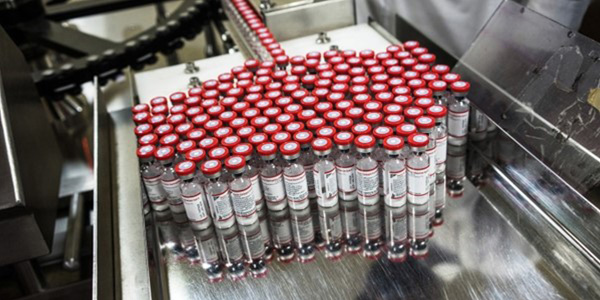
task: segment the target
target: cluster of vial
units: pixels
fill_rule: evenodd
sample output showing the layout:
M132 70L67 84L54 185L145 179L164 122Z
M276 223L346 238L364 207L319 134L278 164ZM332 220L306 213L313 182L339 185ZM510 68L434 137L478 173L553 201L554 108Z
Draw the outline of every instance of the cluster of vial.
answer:
M361 253L366 257L376 259L385 254L391 261L400 262L411 256L418 258L428 255L428 240L433 234L434 226L442 224L446 192L446 144L465 145L468 131L469 104L466 98L470 85L444 65L435 63L435 57L413 40L376 53L370 50L313 52L289 58L282 54L269 61L249 60L230 71L185 92L176 92L167 97L157 97L132 108L144 191L152 209L186 215L194 231L202 263L210 279L216 281L222 279L225 268L232 281L244 278L248 271L256 279L267 275L268 260L311 262L319 249L330 260L339 260L344 253Z

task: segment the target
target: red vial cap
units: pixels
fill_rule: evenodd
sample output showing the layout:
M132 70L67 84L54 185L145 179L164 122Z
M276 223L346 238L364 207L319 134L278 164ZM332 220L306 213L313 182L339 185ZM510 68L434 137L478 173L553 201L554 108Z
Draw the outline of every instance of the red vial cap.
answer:
M237 113L232 111L223 111L219 116L219 118L222 122L227 123L231 122L231 121L237 117Z
M243 66L236 66L231 69L231 73L235 76L239 75L241 73L246 71L246 68Z
M427 64L431 64L435 63L436 57L436 55L431 53L425 53L418 56L418 60L423 63Z
M235 146L232 151L233 154L236 155L244 157L248 157L248 156L252 155L253 148L251 144L247 143L242 143Z
M416 106L421 108L424 110L428 109L430 107L435 104L433 99L431 98L418 98L417 100L416 98L415 104Z
M237 156L232 156L227 158L225 161L225 166L230 170L238 170L244 168L246 164L246 161L244 157L239 156L235 155Z
M198 96L190 96L192 97L188 97L184 102L184 104L191 108L191 107L195 107L200 106L200 105L202 101L200 97Z
M227 148L219 146L220 147L215 147L209 150L208 151L208 156L212 159L223 160L227 158L229 154L229 150Z
M399 77L401 77L404 72L405 72L404 67L400 66L391 66L386 69L388 76Z
M333 109L333 104L330 102L320 102L315 105L314 109L317 113L322 114Z
M346 110L345 115L347 117L354 120L361 119L364 113L364 111L362 108L358 107L353 107Z
M187 152L196 148L196 143L193 141L189 140L185 140L178 143L176 147L177 152L185 155Z
M145 123L146 124L141 124L136 126L134 130L135 133L137 137L152 133L153 129L153 126L149 124Z
M181 92L177 92L172 94L168 97L173 105L178 104L182 104L183 102L187 97L185 93Z
M389 136L384 139L383 143L384 149L392 151L397 151L402 149L404 145L404 143L403 139L396 136Z
M284 108L291 104L294 101L289 97L280 97L275 101L276 105L280 107L284 107Z
M236 133L237 135L244 139L248 139L249 138L256 133L256 129L253 127L249 126L245 126L240 128L236 131Z
M447 109L445 106L439 105L434 105L428 108L427 109L427 113L428 115L437 119L439 118L443 118L445 117L447 113Z
M245 61L244 65L249 71L254 72L258 69L260 65L260 61L255 59L250 59Z
M397 52L402 51L404 49L403 46L399 45L391 45L387 47L386 50L388 53L393 54Z
M314 131L321 127L326 125L326 121L324 119L320 118L312 118L306 122L306 127L311 130Z
M357 76L353 78L352 77L351 83L353 86L360 85L365 85L365 86L369 83L369 79L365 76Z
M423 54L428 53L428 49L424 47L418 47L411 50L411 54L416 57L418 57Z
M334 64L333 70L338 74L348 74L349 71L351 67L348 64L344 63L340 63L335 65Z
M281 108L277 107L270 107L266 109L263 112L265 116L266 117L270 119L274 119L281 114Z
M155 146L151 145L144 145L140 147L139 147L136 152L137 156L142 159L145 159L153 157L156 149Z
M300 151L300 145L298 142L294 141L289 141L279 146L281 147L280 148L280 152L285 156L292 156L298 154Z
M470 88L470 83L463 81L457 81L451 84L451 90L455 93L465 93L469 92Z
M442 78L446 83L451 85L453 83L457 81L461 80L461 76L458 74L452 73L448 73L444 75L443 74Z
M371 125L370 125L366 123L361 123L354 125L351 130L352 130L352 133L357 136L360 135L370 134L372 129Z
M216 80L212 79L210 80L206 80L202 85L202 86L205 91L208 90L212 90L216 89L219 83Z
M256 146L268 141L268 137L266 134L262 133L255 133L250 136L249 139L248 139L251 144Z
M415 147L419 147L419 148L428 146L429 140L429 139L427 135L418 133L413 133L415 134L411 134L408 138L408 142L410 146Z
M375 52L372 50L368 50L369 49L365 50L361 50L359 54L360 58L365 59L371 59L375 57Z
M321 63L316 67L316 71L319 73L323 71L332 70L332 65L328 63Z
M344 93L344 94L348 92L349 88L348 84L344 83L336 83L331 86L331 92L334 93Z
M351 57L346 59L346 63L350 65L350 66L354 68L354 67L358 67L362 66L362 58L358 57ZM364 68L363 71L364 73Z
M162 96L161 96L151 99L150 102L151 106L166 105L167 103L167 98Z
M168 109L167 105L157 105L152 108L151 111L153 115L158 115L162 114L165 115L168 113Z
M193 149L187 152L185 156L187 161L192 161L196 163L200 163L201 161L205 159L206 155L204 150L203 149L195 148L197 149Z
M400 95L405 95L409 96L411 93L411 89L408 87L402 86L401 86L394 88L392 91L393 94L397 96Z
M308 91L307 91L303 89L299 89L297 90L296 90L291 93L291 97L296 101L299 102L305 97L309 95Z
M349 70L348 74L352 77L362 76L365 75L366 72L364 68L362 67L354 67Z
M169 146L162 146L158 148L157 148L154 154L155 158L158 160L162 161L166 160L171 159L174 157L175 151L173 147Z
M313 150L318 151L326 151L331 149L333 145L330 137L318 137L311 142ZM333 137L333 136L334 135L330 136Z
M320 137L330 138L334 138L333 137L336 132L335 128L331 126L324 126L322 127L321 127L316 130L316 135Z
M269 142L264 142L257 146L257 152L262 156L268 156L275 155L277 151L277 146L275 143Z
M237 118L235 118L229 122L230 127L237 130L238 129L248 125L248 123L247 119L239 117Z
M441 76L450 72L450 67L446 65L441 64L437 64L439 65L436 65L431 68L432 72L433 72Z
M392 104L387 104L383 109L385 115L395 115L393 114L400 115L402 112L402 106L398 104L394 103L390 103Z
M420 109L422 108L411 106L413 107L407 107L404 111L404 115L406 119L414 120L423 115L423 109Z
M264 126L263 131L265 133L268 135L273 135L281 131L282 130L282 126L279 124L266 124L268 125Z
M298 115L299 120L304 121L302 122L307 122L307 121L316 117L316 113L314 110L310 109L303 109Z
M286 113L285 113L276 117L276 122L282 126L285 126L294 121L294 119L293 115Z
M363 68L364 66L367 70L368 69L374 66L376 66L380 63L375 59L364 59L363 62Z
M163 115L156 115L149 118L148 123L155 127L157 127L157 126L165 123L166 121L166 117ZM147 114L145 113L140 113L137 115L142 114Z
M356 105L360 106L364 106L364 105L372 100L370 95L366 94L357 94L353 96L353 100Z
M366 149L373 148L375 145L375 139L373 136L369 135L358 135L355 139L355 144L357 148Z
M262 129L263 128L269 123L269 119L266 117L262 116L258 116L251 119L250 124L254 127L258 129Z
M397 115L393 114L391 115L387 115L384 119L384 124L393 128L397 128L396 127L404 122L404 117L401 115Z
M392 56L390 53L386 52L381 52L376 54L376 59L382 62L393 57Z
M378 102L383 103L388 103L393 101L394 95L390 92L384 91L386 92L380 92L376 94L375 98Z
M166 146L170 146L175 147L179 142L179 137L177 134L169 133L171 134L167 134L161 137L160 140L161 145Z
M367 69L367 73L372 76L374 75L381 74L385 72L385 68L381 66L372 66Z
M426 64L420 63L412 67L412 70L417 72L421 74L428 72L430 68L430 66Z
M337 56L329 59L328 62L335 67L336 65L341 64L345 62L345 59L343 57Z
M292 122L286 125L285 130L293 134L302 130L304 130L304 123L295 121L296 122Z
M205 162L201 165L201 170L204 175L213 175L220 172L222 166L220 161L212 159Z
M168 123L174 125L172 126L176 126L185 122L186 120L186 116L182 114L176 114L169 116L167 119Z
M402 106L402 107L406 107L410 105L412 102L412 97L408 95L399 95L395 97L394 98L393 102Z
M334 121L334 127L338 129L340 131L347 131L351 130L353 123L353 122L351 119L347 118L340 118Z
M301 80L302 84L307 88L313 88L318 78L316 75L308 74L309 75L304 75Z
M423 88L426 86L426 82L423 80L419 78L415 79L412 79L407 82L407 84L412 90L416 90L422 88Z
M155 134L147 134L143 136L142 136L138 139L138 143L141 145L154 145L158 144L159 139L157 135Z
M354 136L352 133L345 131L341 132L339 132L334 136L334 140L336 144L341 145L349 145L353 142L354 138Z
M295 141L301 144L307 144L311 142L313 138L313 134L309 131L305 130L303 130L296 132L293 137Z
M187 107L185 104L176 104L178 105L173 105L170 110L170 113L174 115L175 114L184 114L188 108Z
M148 112L149 110L149 106L146 104L137 104L131 108L132 113L135 114L142 112Z
M321 58L321 53L318 51L311 51L306 54L306 58L309 59L315 59L320 60Z
M279 145L280 145L291 140L291 136L292 137L290 133L283 131L275 134L271 136L271 141Z
M341 111L335 110L330 110L324 113L324 118L327 122L332 123L338 119L342 117L342 115Z
M173 125L169 124L161 124L155 128L154 133L161 137L167 134L173 133L174 129Z
M301 110L302 112L302 106L298 104L294 103L287 105L284 109L285 113L290 114L294 116L298 114ZM306 98L305 96L303 99Z
M413 91L413 95L418 98L428 98L432 97L432 92L430 89L426 88L420 88Z
M255 107L262 111L272 106L273 102L270 100L263 99L255 103Z
M233 82L234 78L235 78L233 74L231 73L223 73L218 76L218 81L223 82Z
M392 58L390 58L385 60L381 63L383 67L388 68L390 67L399 65L399 63L398 59Z
M202 127L210 120L210 116L209 116L206 114L201 114L192 118L192 123L197 127Z
M420 116L422 117L418 117L415 121L415 125L419 128L433 128L435 125L435 120L433 117L429 116Z
M295 66L303 65L305 60L306 59L302 56L296 55L298 56L293 56L290 60L291 64Z
M304 67L305 65L306 69L313 72L316 71L316 68L319 64L320 63L318 59L307 59L304 63Z
M210 137L206 137L199 142L198 146L206 151L215 147L218 146L219 142L217 139L218 138Z
M233 134L233 129L232 129L229 127L220 127L222 128L218 128L214 133L214 136L219 139L223 139Z
M419 44L420 45L418 41L410 40L405 42L404 41L403 45L405 49L410 51L411 50L415 48L419 47Z
M199 97L201 96L203 91L201 87L195 87L188 90L188 96L189 94L188 100L189 98L190 97Z
M296 76L301 77L307 74L307 68L303 65L299 65L292 67L291 72L291 74L292 74ZM299 82L299 81L300 80L296 81Z
M242 116L248 119L251 119L255 117L260 115L260 110L256 108L248 108L242 112Z
M415 133L417 129L415 125L409 123L405 123L398 126L397 125L396 131L398 135L405 137L407 137Z
M368 112L378 112L382 110L383 106L384 105L380 102L375 101L371 101L364 104L364 109Z
M269 50L270 53L272 57L276 57L281 55L285 55L286 54L285 50L284 50L280 48L275 48L277 49L273 49Z
M186 176L194 174L196 167L195 163L191 161L187 160L180 162L175 166L175 172L180 176Z
M192 140L196 142L198 142L205 138L206 136L206 134L205 130L200 128L196 128L189 131L186 135L187 139Z
M259 76L255 81L255 83L259 85L264 86L268 84L272 83L273 79L271 77L265 76Z
M367 94L369 91L367 87L368 86L362 85L353 85L350 89L350 93L353 95L363 94Z
M370 124L377 124L381 123L383 119L383 115L381 113L377 112L367 112L363 117L364 121Z
M222 127L223 125L222 121L213 119L208 121L204 124L204 128L208 131L213 132Z
M445 81L439 80L436 80L429 82L428 87L435 92L442 92L446 91L447 87L447 83Z
M338 102L335 104L336 109L340 111L345 111L350 108L354 106L354 103L351 101L347 100L343 100Z
M392 135L393 133L392 129L390 127L386 126L378 126L373 130L373 134L377 140L382 140Z

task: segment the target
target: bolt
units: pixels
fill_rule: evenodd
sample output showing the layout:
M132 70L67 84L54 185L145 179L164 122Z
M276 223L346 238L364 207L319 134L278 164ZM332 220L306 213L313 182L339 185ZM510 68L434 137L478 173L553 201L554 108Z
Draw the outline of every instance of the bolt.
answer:
M317 37L316 42L318 44L325 44L331 42L331 40L328 36L326 32L320 32Z
M201 82L199 78L195 76L191 76L188 85L189 88L199 87L201 86Z
M330 47L330 51L339 51L339 46L337 45L331 45Z
M272 8L273 4L270 0L261 0L260 2L260 6L261 10L267 10L271 8Z
M197 72L201 69L197 66L196 66L194 62L188 62L185 64L185 68L184 72L187 74L192 74Z

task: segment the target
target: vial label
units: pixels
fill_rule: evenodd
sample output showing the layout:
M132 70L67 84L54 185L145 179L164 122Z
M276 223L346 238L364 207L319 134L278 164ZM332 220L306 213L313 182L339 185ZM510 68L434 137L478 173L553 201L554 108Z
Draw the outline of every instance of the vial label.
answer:
M408 193L413 196L429 195L429 177L428 172L429 166L419 169L408 168L407 178L408 188Z
M386 214L386 226L387 238L395 242L403 242L407 240L408 236L408 230L407 215L404 213L399 215L390 215Z
M399 171L390 171L384 170L384 176L385 202L388 206L393 207L400 207L406 204L406 192L407 188L406 183L406 169L403 169Z
M231 190L231 197L233 205L234 210L239 222L243 224L248 224L252 223L257 220L255 203L252 191L252 187L250 184L246 189L242 190Z
M479 110L475 110L474 112L475 126L474 131L477 133L486 132L488 127L488 119L486 115Z
M380 238L382 234L381 221L381 217L378 212L377 214L360 214L361 229L363 236L370 240L375 240Z
M356 190L355 177L355 165L348 167L344 167L336 166L338 185L338 189L343 192L349 193Z
M250 233L244 234L242 244L243 242L244 251L249 259L256 259L262 257L265 253L265 249L263 239L260 230Z
M182 203L179 203L181 199L181 191L180 186L181 181L179 178L170 181L162 180L162 184L166 193L167 197L167 200L173 205L179 205Z
M360 229L358 209L343 209L341 215L343 227L344 234L348 236L360 233Z
M269 225L267 220L266 217L260 219L260 224L261 235L263 239L263 243L268 245L271 239L271 238L269 230Z
M315 181L313 173L314 164L309 164L311 165L305 165L304 168L306 175L307 185L309 192L309 197L316 197L315 185Z
M256 175L250 178L252 189L253 196L255 203L261 203L262 201L262 190L260 186L259 176L257 173Z
M189 220L193 222L197 222L202 221L208 218L208 216L202 192L198 193L198 194L190 196L181 196L184 204L186 214Z
M148 196L150 202L157 203L163 202L165 200L166 194L161 184L160 180L160 176L157 176L152 178L148 178L144 177L143 179L146 189Z
M379 195L379 184L378 167L371 170L363 170L356 167L356 179L357 191L359 195L363 197L371 197ZM371 205L366 203L364 204Z
M442 136L437 138L436 141L436 145L438 149L437 148L435 159L436 157L436 163L438 166L446 162L447 152L447 141L448 137L446 133Z
M211 264L217 262L219 259L219 249L217 241L214 235L210 235L203 239L198 239L199 253L201 257L201 261L204 263Z
M437 167L436 163L436 159L435 159L437 147L432 148L434 149L428 149L426 152L429 157L428 177L428 181L429 185L433 185L435 182L435 176Z
M213 210L214 218L215 221L221 221L229 219L233 216L233 209L231 205L230 200L229 189L226 190L219 194L213 194L211 199L213 204L212 206Z
M463 137L467 135L468 129L469 111L463 112L459 112L449 111L448 116L448 135L455 137Z
M243 254L240 242L239 233L234 234L223 238L223 254L225 259L229 262L239 261L243 258Z
M300 245L310 243L314 241L314 230L312 218L310 217L303 219L292 219L291 224L292 230L294 237L295 242Z
M342 236L342 226L341 217L339 213L331 215L326 215L325 213L321 213L319 218L321 230L323 237L326 241L331 241L340 240Z
M308 190L306 178L306 174L303 170L302 173L294 176L290 176L284 175L285 190L290 206L294 209L303 209L308 206Z
M290 219L271 219L271 231L273 235L273 242L278 245L282 245L291 243L292 238L292 234L290 224Z
M261 180L263 185L264 191L264 195L268 205L270 201L276 203L284 200L285 196L285 190L284 186L282 172L273 177L261 176Z
M429 225L430 219L429 214L426 212L422 214L409 213L408 218L408 229L411 239L426 239L429 235Z
M461 155L457 156L449 155L448 157L446 171L448 178L456 179L460 179L464 178L466 170L466 155Z
M436 182L436 190L435 205L436 209L439 209L444 207L445 206L446 188L446 180L444 175L443 177Z
M338 192L336 172L335 168L334 168L322 174L323 176L317 171L314 171L314 177L316 194L318 198L318 205L325 207L331 207L338 203Z

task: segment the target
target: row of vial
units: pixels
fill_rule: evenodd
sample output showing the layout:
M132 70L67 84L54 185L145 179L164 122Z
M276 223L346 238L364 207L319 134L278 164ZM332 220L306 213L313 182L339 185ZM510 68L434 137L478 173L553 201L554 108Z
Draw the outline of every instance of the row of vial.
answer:
M184 160L174 165L176 154L172 147L143 146L137 150L142 163L142 175L149 198L155 210L170 209L176 213L185 211L195 230L210 230L213 223L220 237L222 258L232 277L245 273L243 267L244 254L253 275L259 277L267 271L263 256L271 246L275 247L281 260L293 259L295 248L301 261L311 261L314 257L314 242L324 243L326 256L335 259L341 256L343 243L349 252L364 250L366 256L377 257L381 254L382 238L380 201L385 203L387 254L393 260L403 260L407 254L407 241L411 242L411 255L420 256L427 254L427 239L432 232L431 224L441 221L441 213L444 203L445 178L444 173L445 151L436 151L436 140L440 150L445 149L445 126L442 117L437 119L436 126L422 129L425 134L411 134L406 141L414 148L411 154L401 137L389 136L376 142L372 135L361 135L354 140L351 132L340 132L335 137L336 149L328 138L312 139L313 156L310 150L312 135L307 131L296 133L296 140L301 142L288 142L281 145L278 153L276 145L268 142L259 145L254 153L250 144L240 144L232 151L234 155L225 160L226 169L216 160L205 161L203 149L189 151ZM259 215L268 213L270 219L280 217L283 223L271 222L271 228L259 226ZM219 261L211 262L206 260L207 270L214 270ZM239 229L242 239L231 242L226 237L237 236ZM414 130L414 124L404 124L405 130ZM201 172L196 172L197 165Z

